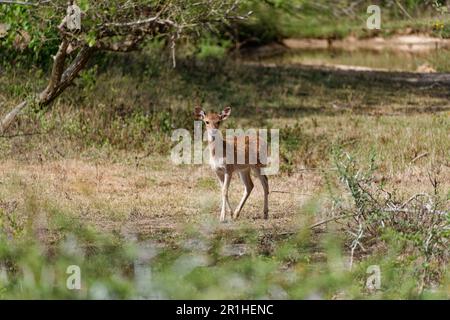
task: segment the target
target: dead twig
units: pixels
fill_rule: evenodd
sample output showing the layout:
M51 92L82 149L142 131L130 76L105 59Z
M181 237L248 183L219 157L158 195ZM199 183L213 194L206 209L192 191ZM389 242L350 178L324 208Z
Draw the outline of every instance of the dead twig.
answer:
M291 194L305 196L313 196L312 194L300 193L286 191L282 191L274 190L276 191L271 191L271 193L287 194Z
M410 163L411 164L415 163L416 161L420 159L429 155L429 153L427 152L425 152L421 154L412 159Z
M400 9L408 18L412 20L413 19L412 17L406 10L398 0L395 0L395 2Z
M354 217L358 215L359 214L348 214L346 215L342 215L324 220L314 224L308 227L309 229L313 229L322 225L327 224L327 223L337 221L346 218Z

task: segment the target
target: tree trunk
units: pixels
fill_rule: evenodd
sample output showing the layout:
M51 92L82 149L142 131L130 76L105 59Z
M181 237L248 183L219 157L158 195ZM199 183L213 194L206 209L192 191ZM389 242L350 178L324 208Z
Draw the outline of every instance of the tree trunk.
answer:
M77 56L69 66L62 74L57 85L50 87L52 88L47 87L44 91L39 94L37 103L41 106L46 106L53 102L65 89L71 85L73 81L84 68L91 57L95 50L93 47L83 46L80 50Z
M38 94L35 100L36 104L42 107L48 106L50 104L71 85L73 81L78 75L80 71L84 68L96 49L88 46L82 47L75 58L69 66L64 71L64 67L67 54L67 50L69 43L64 39L60 45L59 49L54 58L54 62L50 79L48 85L42 92ZM0 125L0 134L4 134L18 115L31 103L27 100L20 103L1 120Z

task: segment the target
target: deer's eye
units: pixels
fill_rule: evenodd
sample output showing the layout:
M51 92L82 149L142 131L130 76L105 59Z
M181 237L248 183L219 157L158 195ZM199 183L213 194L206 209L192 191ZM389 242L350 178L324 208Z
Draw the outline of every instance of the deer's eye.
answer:
M209 125L209 121L205 121L206 124Z

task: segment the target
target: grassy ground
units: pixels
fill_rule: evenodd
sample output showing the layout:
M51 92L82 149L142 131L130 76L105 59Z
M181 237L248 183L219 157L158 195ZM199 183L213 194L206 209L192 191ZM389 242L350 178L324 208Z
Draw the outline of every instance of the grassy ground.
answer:
M357 2L351 1L279 1L278 9L268 6L266 2L252 1L247 7L254 12L250 19L240 30L241 35L249 35L254 39L255 37L262 41L277 39L283 39L287 37L298 38L340 39L349 36L364 38L375 36L390 36L398 34L421 33L440 35L448 38L448 16L431 3L426 3L419 1L398 2L392 1L361 1ZM381 22L381 28L377 30L368 30L367 21L370 15L367 11L368 7L373 4L380 6Z
M180 60L177 70L169 70L167 60L140 55L120 58L118 62L88 72L54 104L50 113L32 109L16 123L7 137L0 137L0 210L3 229L10 239L27 238L30 234L51 246L57 246L72 233L77 234L87 226L121 239L135 236L142 240L150 239L161 245L180 249L208 229L215 236L207 237L213 244L217 235L236 260L207 263L210 283L203 281L195 271L178 283L169 271L178 260L166 257L180 254L166 253L156 270L160 283L171 282L160 294L167 297L205 297L209 291L216 297L237 297L223 292L217 275L248 273L249 291L239 291L238 297L265 297L269 292L284 292L285 297L304 298L318 293L324 298L367 297L364 288L365 267L371 262L393 267L383 292L372 297L422 297L416 287L424 276L417 256L407 254L408 250L381 244L369 252L357 251L358 265L354 274L333 270L334 257L348 266L348 239L333 226L322 226L311 233L304 227L329 217L332 212L330 188L345 200L348 194L339 182L331 151L338 146L353 155L363 168L372 154L376 154L376 182L404 199L421 192L434 193L436 189L429 180L434 176L439 182L439 194L447 211L450 192L450 118L447 87L413 85L402 82L388 82L351 74L336 74L316 69L244 65L229 61L224 62ZM270 178L270 221L262 220L262 190L258 184L243 212L241 220L223 225L217 223L220 202L218 183L208 166L174 166L168 159L171 129L181 127L192 128L191 108L201 102L205 109L219 109L226 105L234 107L228 127L268 127L281 129L281 149L282 173ZM0 77L0 103L8 107L44 84L45 77L33 72L11 72ZM285 269L294 272L297 267L305 278L312 275L315 283L289 282L268 276ZM445 270L426 284L442 297L447 293ZM231 202L236 205L243 189L236 178L232 183ZM120 297L140 295L130 289L122 292L105 280L109 289ZM263 278L267 287L254 287L257 273ZM83 233L80 239L95 247L95 239ZM43 290L42 296L67 296L59 292ZM2 293L8 297L25 293L13 285L13 294ZM62 227L56 221L65 220L76 221ZM112 262L110 268L124 270L120 263ZM80 297L95 297L95 292L85 291ZM399 289L393 289L406 278L412 279ZM398 256L397 248L406 259L392 263ZM261 271L250 268L247 264L260 264ZM329 244L330 237L343 246ZM401 271L403 277L395 278L394 274ZM192 289L181 290L180 283ZM296 236L296 229L306 233Z

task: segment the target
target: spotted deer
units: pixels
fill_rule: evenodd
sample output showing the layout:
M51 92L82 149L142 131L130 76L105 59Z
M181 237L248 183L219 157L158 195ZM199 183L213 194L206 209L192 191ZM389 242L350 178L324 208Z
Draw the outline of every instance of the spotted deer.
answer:
M264 218L268 220L268 200L269 190L268 177L260 172L267 162L263 162L263 157L268 155L263 151L267 149L267 144L257 135L232 136L232 139L227 140L223 138L219 128L222 122L229 118L231 111L231 107L227 107L220 113L211 112L205 113L201 107L196 107L194 111L195 120L202 120L206 126L208 145L210 153L210 165L218 177L222 188L222 202L220 218L221 223L225 221L226 209L230 211L233 219L237 219L254 186L251 176L251 170L261 182L264 192ZM238 173L245 188L241 201L233 212L229 203L228 194L231 179L234 173ZM243 159L238 157L239 154L244 155Z

